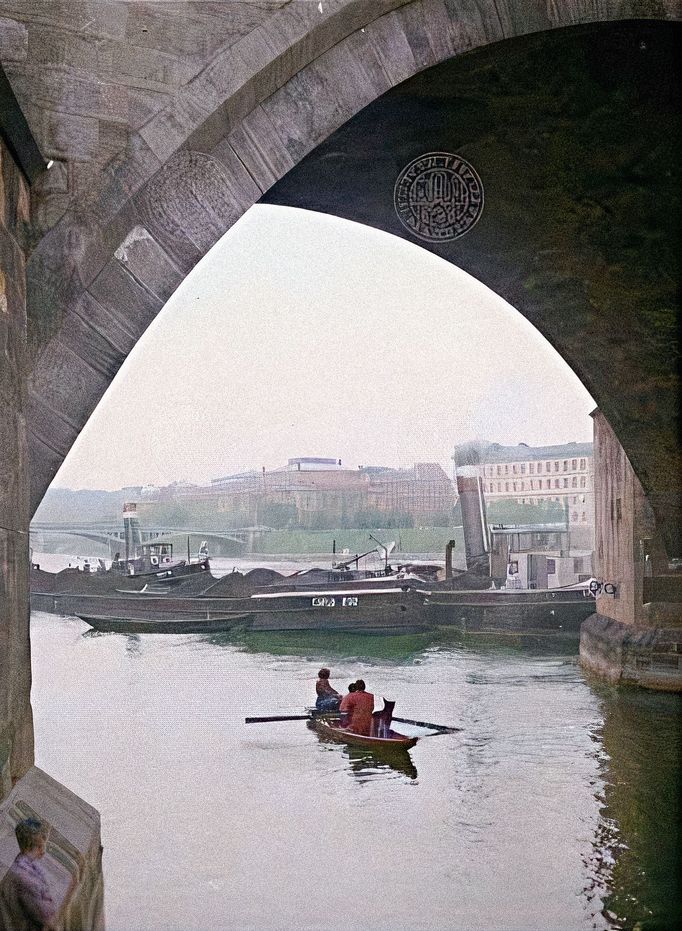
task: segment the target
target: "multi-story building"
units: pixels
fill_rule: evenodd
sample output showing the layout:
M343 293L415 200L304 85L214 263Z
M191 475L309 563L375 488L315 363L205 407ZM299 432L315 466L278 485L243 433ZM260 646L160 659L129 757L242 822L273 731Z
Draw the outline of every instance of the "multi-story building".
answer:
M438 463L416 463L413 467L406 469L398 469L375 467L367 467L360 470L369 477L368 494L368 504L370 509L386 512L391 511L410 515L420 522L428 524L444 518L450 519L455 503L455 497L453 483Z
M362 512L374 511L396 515L408 515L416 522L433 523L451 515L455 499L452 482L437 463L418 463L409 469L396 469L385 467L365 467L350 469L343 466L341 460L316 457L302 457L288 460L286 465L273 470L252 471L213 480L209 487L182 490L182 497L212 511L230 514L241 525L269 524L275 512L303 527L316 526L321 519L327 525L347 526Z
M456 446L452 457L456 466L463 464L478 466L487 503L502 499L513 500L519 503L558 502L566 509L571 525L594 525L593 443L589 442L536 447L521 443L516 446L505 446L487 441L479 441Z

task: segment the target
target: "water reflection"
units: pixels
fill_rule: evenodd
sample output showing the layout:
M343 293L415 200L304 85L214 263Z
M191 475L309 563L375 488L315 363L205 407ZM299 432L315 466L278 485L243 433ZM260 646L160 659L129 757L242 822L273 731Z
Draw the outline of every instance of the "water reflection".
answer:
M613 927L636 928L642 931L682 927L682 785L680 773L682 754L682 696L647 692L632 688L614 687L592 682L593 689L601 699L603 714L602 732L593 735L603 766L604 787L601 801L601 826L594 843L594 864L597 877L602 880L603 914Z
M435 642L442 642L442 637L435 632L394 635L369 635L328 631L286 631L266 632L236 631L201 637L202 641L218 647L232 648L236 647L247 653L261 653L276 656L297 656L315 658L354 660L370 662L374 661L400 663L410 662Z
M400 774L405 776L410 780L416 780L418 773L408 750L401 748L392 748L382 751L371 750L366 748L343 745L336 741L317 732L313 722L308 722L308 727L315 732L320 742L326 750L336 751L349 764L351 773L362 783L371 781L377 778L384 778L393 774Z
M481 649L492 649L503 654L576 657L578 641L573 637L553 634L538 636L495 634L471 634L455 628L442 628L419 633L391 634L367 634L332 631L251 631L244 629L198 636L202 642L224 648L237 648L248 653L260 653L278 656L298 656L308 658L366 662L419 663L424 653L457 650L476 652Z

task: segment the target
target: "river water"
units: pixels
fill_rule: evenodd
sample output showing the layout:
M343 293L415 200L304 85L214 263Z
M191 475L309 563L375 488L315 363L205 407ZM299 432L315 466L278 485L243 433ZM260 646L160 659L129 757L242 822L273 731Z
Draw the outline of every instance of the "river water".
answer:
M542 640L532 643L463 640L452 633L373 638L338 634L181 636L96 634L78 619L32 614L33 693L37 764L101 811L107 931L206 931L218 929L361 931L435 931L511 929L674 928L680 917L679 765L681 748L681 698L618 688L587 680L577 663L575 642ZM457 734L424 737L408 755L391 760L323 741L303 721L244 725L245 715L297 712L312 701L319 665L330 665L336 687L362 676L373 693L396 699L396 715L461 726Z

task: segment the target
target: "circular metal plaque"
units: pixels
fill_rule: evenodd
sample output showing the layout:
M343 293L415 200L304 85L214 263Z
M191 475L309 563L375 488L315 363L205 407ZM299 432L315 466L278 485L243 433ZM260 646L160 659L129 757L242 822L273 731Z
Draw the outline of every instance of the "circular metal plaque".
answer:
M435 242L451 240L461 237L473 227L482 213L484 202L483 186L480 177L472 166L460 156L447 153L434 152L425 154L413 160L400 173L394 187L394 201L396 212L402 224L414 235L424 240Z

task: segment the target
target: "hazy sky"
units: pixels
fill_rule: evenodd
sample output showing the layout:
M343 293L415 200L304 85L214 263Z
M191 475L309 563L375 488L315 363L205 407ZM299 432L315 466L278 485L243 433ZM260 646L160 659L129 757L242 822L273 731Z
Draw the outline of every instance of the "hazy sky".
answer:
M216 245L180 287L131 353L52 483L54 487L112 489L144 483L163 484L182 479L199 482L253 468L274 468L299 455L340 457L345 465L411 466L415 461L438 461L451 473L450 454L455 443L475 438L536 445L592 439L591 396L547 341L510 305L467 274L409 242L346 220L293 208L262 205L253 207Z

